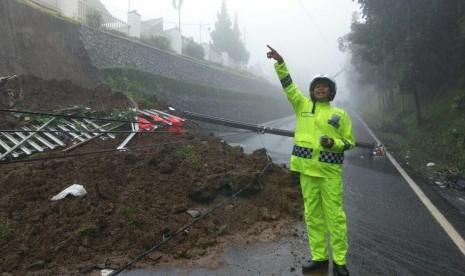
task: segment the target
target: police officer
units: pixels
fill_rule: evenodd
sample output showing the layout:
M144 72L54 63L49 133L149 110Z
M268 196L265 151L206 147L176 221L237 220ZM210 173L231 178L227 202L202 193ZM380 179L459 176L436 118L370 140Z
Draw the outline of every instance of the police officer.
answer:
M303 273L316 270L323 266L327 266L329 257L328 253L327 232L329 232L334 268L339 275L350 275L346 265L346 255L348 250L346 216L343 207L342 197L343 193L343 185L342 178L344 151L352 149L355 144L350 118L344 110L329 105L336 95L336 82L327 75L317 75L310 81L310 98L304 95L292 80L284 61L277 51L267 45L270 50L267 54L268 58L276 60L275 69L289 101L297 117L293 150L290 162L292 171L300 172L300 181L304 203L304 216L312 259L304 263L302 267Z

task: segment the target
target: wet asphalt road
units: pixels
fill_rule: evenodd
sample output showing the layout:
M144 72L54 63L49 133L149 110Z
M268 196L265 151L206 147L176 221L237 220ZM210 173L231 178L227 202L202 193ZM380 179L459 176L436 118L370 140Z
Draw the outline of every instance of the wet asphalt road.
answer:
M389 160L385 157L372 157L369 150L357 148L345 153L344 181L345 185L344 199L349 231L348 236L349 242L348 267L352 275L465 275L465 257L457 246L433 217ZM237 245L228 249L224 255L225 266L215 270L208 270L201 268L184 269L169 267L162 267L154 271L126 271L119 275L301 275L301 264L310 257L303 222L295 225L296 235L271 244ZM232 135L225 138L228 142L240 144L247 152L265 147L275 163L288 163L289 155L292 149L292 138L271 135L260 135L246 133L239 135ZM458 232L461 236L465 238L465 217L426 183L421 180L411 176L427 196ZM351 116L357 141L374 142L373 138L358 120L356 116ZM272 127L284 129L294 129L294 118L290 117L271 123ZM310 275L333 275L331 263L327 269Z

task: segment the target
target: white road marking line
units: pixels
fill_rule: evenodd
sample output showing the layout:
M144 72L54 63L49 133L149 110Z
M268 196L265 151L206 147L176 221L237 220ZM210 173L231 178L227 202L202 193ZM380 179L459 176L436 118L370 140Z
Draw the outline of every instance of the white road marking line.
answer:
M386 156L387 156L394 166L403 177L409 185L425 206L437 221L463 254L465 256L465 240L461 236L455 229L447 220L444 216L432 203L429 199L418 186L398 163L389 152L386 152ZM360 117L357 115L358 118L370 134L375 139L376 143L380 144L381 142L379 140Z

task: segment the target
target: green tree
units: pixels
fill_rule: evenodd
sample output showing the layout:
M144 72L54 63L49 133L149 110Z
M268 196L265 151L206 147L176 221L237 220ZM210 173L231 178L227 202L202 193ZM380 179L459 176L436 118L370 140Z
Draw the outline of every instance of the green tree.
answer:
M244 43L241 38L241 33L239 29L238 19L236 14L234 22L233 31L232 33L233 37L232 42L234 43L231 48L230 53L231 57L232 57L236 60L241 61L248 62L250 55L245 46Z
M238 24L237 17L234 23L234 30L233 28L233 24L229 16L226 5L225 0L223 0L220 10L217 14L217 20L215 23L215 27L211 34L212 42L212 46L215 50L227 52L231 57L237 61L242 62L248 62L249 58L249 54L246 49L241 39L241 34L239 30Z
M438 0L429 0L421 1L407 0L403 1L391 0L382 1L374 0L357 0L362 9L363 20L353 22L351 33L340 41L342 48L351 51L353 64L358 71L367 71L361 67L371 68L375 75L371 80L386 101L384 106L388 108L392 101L393 90L398 88L401 94L411 94L414 100L417 122L421 124L422 118L420 110L422 99L427 99L441 87L459 78L465 71L465 39L463 39L463 21L465 14L465 3L461 0L453 0L446 2Z
M204 59L205 52L202 46L196 43L191 40L189 40L189 42L183 47L182 52L182 53L194 58L200 59Z
M86 10L85 17L85 21L87 25L93 28L98 29L102 27L103 21L102 13L97 10L93 8L89 8Z

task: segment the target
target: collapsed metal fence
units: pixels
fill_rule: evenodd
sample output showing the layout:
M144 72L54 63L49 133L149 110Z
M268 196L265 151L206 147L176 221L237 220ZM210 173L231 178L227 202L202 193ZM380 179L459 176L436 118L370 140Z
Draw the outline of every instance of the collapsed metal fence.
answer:
M68 151L97 137L104 139L110 138L115 139L114 135L110 133L103 135L102 131L109 130L114 127L114 123L107 123L103 125L98 125L97 123L87 119L67 119L61 118L59 120L55 117L40 125L33 122L22 127L22 129L14 132L8 132L4 131L0 132L0 160L7 159L17 158L23 155L30 155L37 152L42 152L59 148L63 151Z
M127 145L138 132L145 131L153 131L162 127L167 127L169 132L179 133L183 131L181 128L185 119L154 109L148 109L146 110L134 110L136 115L132 121L127 120L107 119L58 114L40 113L10 110L0 110L5 112L9 112L17 114L24 113L20 116L27 122L20 129L10 130L0 130L0 161L6 160L10 160L35 153L50 150L61 149L62 152L66 152L78 147L98 137L104 140L109 138L115 140L115 130L129 124L131 127L131 131L121 131L129 134L117 148L117 150L125 150ZM44 117L49 119L45 122L40 124L35 120L23 115L28 114L39 114ZM103 120L108 122L99 125L97 122Z

